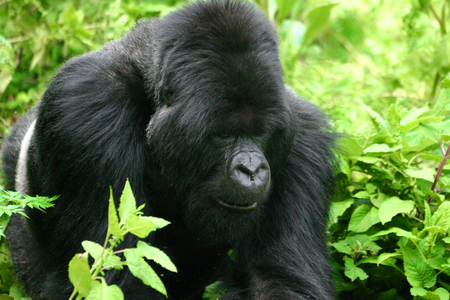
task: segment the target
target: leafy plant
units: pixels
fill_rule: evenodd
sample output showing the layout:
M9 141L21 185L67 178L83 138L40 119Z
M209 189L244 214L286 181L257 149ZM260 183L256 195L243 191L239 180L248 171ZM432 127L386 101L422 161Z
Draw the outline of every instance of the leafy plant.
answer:
M339 282L344 299L348 299L357 294L357 298L378 299L386 299L391 294L408 300L412 295L418 299L450 299L450 236L450 167L445 163L449 157L450 149L450 90L444 88L438 101L433 109L426 107L409 110L397 105L390 105L387 119L383 117L364 104L362 104L371 116L372 122L363 124L354 134L346 138L343 146L348 156L342 159L342 172L339 177L347 187L347 197L343 191L340 199L332 205L332 219L330 229L332 236L331 246L334 250L333 256L342 272Z
M59 197L57 196L51 198L47 197L42 197L38 196L34 197L22 194L18 192L4 190L0 190L0 237L5 237L4 231L9 221L9 217L14 213L20 214L26 217L25 211L25 207L35 208L43 211L48 208L54 206L54 201Z
M143 205L137 208L135 199L128 180L120 199L120 204L118 209L119 217L113 200L112 192L109 200L108 227L104 246L90 241L83 241L82 245L86 252L75 255L69 264L69 278L75 289L69 299L80 299L84 298L94 300L103 299L107 300L118 299L124 299L123 293L117 285L108 286L103 277L105 271L112 269L120 270L126 265L133 275L142 280L144 284L150 286L167 297L167 292L161 280L144 258L152 260L173 273L178 271L166 254L160 250L142 241L138 241L136 248L130 248L122 250L115 250L126 234L130 233L140 238L145 238L152 232L165 226L170 223L160 218L142 216ZM93 265L89 266L88 258L89 254L94 260ZM126 257L124 261L117 255L122 253Z

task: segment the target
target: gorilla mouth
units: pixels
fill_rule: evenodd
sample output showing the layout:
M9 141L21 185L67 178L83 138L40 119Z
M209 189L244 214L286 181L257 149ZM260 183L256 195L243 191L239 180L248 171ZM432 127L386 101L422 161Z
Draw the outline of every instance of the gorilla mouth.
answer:
M243 213L247 213L251 212L257 208L258 204L257 202L249 203L235 203L229 202L231 203L226 203L217 199L213 200L221 207L231 211Z

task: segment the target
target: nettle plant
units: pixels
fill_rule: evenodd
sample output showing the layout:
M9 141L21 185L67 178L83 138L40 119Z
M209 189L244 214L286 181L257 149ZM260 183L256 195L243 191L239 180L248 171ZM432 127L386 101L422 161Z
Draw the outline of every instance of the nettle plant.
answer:
M343 183L339 198L332 205L330 225L332 256L339 270L338 286L344 299L412 299L433 299L442 300L450 298L450 205L450 164L445 164L450 157L450 89L443 89L439 99L433 109L426 107L408 110L398 105L390 105L387 120L363 104L373 121L360 126L354 134L344 139L343 148L346 157L341 157L341 172L339 176Z
M91 241L83 241L82 246L86 252L75 255L69 264L69 278L75 289L69 299L113 300L124 300L124 295L117 285L107 285L103 276L107 270L114 269L121 270L126 265L133 275L141 280L145 284L160 292L167 297L167 293L163 283L146 260L151 260L157 263L162 267L173 272L177 272L176 267L164 252L142 241L137 242L136 248L129 248L121 250L115 250L126 234L132 234L142 239L147 237L152 232L171 223L163 219L154 217L142 216L143 205L137 208L135 199L128 180L121 197L118 210L116 210L112 193L109 200L108 227L105 241L103 246ZM95 259L91 267L88 263L88 255ZM125 261L117 255L123 254Z

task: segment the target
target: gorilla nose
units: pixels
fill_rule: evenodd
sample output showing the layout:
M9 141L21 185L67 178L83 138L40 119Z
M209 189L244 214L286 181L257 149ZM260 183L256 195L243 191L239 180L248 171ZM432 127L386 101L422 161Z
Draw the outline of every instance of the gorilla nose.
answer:
M230 166L230 171L229 175L236 188L241 188L244 192L256 195L263 194L268 190L270 183L270 168L266 159L262 153L256 152L239 152L232 160Z

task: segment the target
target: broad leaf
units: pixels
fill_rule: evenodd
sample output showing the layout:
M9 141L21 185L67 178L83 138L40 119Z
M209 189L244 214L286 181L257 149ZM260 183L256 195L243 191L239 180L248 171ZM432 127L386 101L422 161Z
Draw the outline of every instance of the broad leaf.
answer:
M445 231L449 230L450 226L450 201L444 201L434 213L432 217L432 225L442 227Z
M405 274L409 283L414 287L431 288L436 284L437 278L436 273L433 268L425 259L420 252L416 249L412 249L406 246L402 248Z
M88 263L88 256L87 252L82 254L76 254L72 259L69 264L69 277L70 281L74 287L75 290L76 288L81 296L86 297L89 293L91 289L91 282L92 282L89 264Z
M378 209L370 206L366 204L364 204L356 208L351 217L348 228L350 231L357 232L364 232L368 230L372 226L380 222L378 214Z
M392 197L382 202L379 208L379 216L380 220L383 225L388 222L392 220L392 218L398 214L403 213L409 213L413 210L415 205L414 201L408 200L402 200L397 197Z

